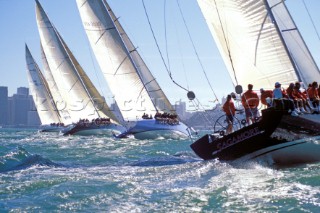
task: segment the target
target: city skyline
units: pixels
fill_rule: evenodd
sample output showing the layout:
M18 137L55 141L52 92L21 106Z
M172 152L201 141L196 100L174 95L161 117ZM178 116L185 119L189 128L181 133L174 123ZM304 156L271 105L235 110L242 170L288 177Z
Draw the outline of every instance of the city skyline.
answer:
M32 97L29 93L29 88L25 87L18 87L15 94L11 96L8 95L8 88L0 85L0 126L11 127L13 126L18 127L35 127L40 125L41 123L38 115L37 110Z
M41 122L38 114L38 110L35 105L32 95L29 92L29 87L20 87L16 88L16 93L9 95L8 92L8 88L5 86L0 86L0 126L3 127L3 126L8 127L12 126L21 127L35 127L41 125ZM176 101L173 105L177 113L181 119L188 119L192 115L194 111L189 111L186 106L187 106L186 102L181 101ZM110 105L110 110L115 110L114 113L118 115L118 110L116 110L115 102Z
M213 106L214 97L207 83L198 61L185 27L176 1L167 2L166 18L171 21L164 27L164 18L163 1L153 2L146 0L145 5L162 53L166 55L165 48L167 44L172 75L175 81L187 88L195 92L196 96L205 104ZM27 0L22 2L15 0L0 0L4 12L0 14L2 26L8 30L2 35L3 47L1 51L0 69L7 74L1 79L0 84L9 88L8 93L12 95L17 86L28 86L27 81L24 57L24 43L28 44L32 53L42 69L40 50L40 43L35 17L35 0ZM186 92L172 83L165 69L152 36L141 1L134 0L126 3L126 7L122 1L108 0L111 6L140 53L172 103L176 100L181 100L187 101ZM42 6L69 46L71 50L79 61L102 95L106 97L109 104L112 97L101 74L99 67L95 60L84 31L75 1L56 1L40 0ZM187 25L203 66L213 87L214 91L220 99L234 89L219 53L216 49L214 42L198 7L196 1L189 0L179 4L183 13ZM289 8L316 61L319 65L320 57L319 49L320 43L312 27L312 23L307 23L308 14L304 7L303 1L288 1ZM316 20L318 14L316 11L320 9L320 3L314 0L310 0L307 4L311 17ZM164 32L167 29L167 43ZM15 15L11 14L10 11L15 11ZM257 84L255 89L259 88Z

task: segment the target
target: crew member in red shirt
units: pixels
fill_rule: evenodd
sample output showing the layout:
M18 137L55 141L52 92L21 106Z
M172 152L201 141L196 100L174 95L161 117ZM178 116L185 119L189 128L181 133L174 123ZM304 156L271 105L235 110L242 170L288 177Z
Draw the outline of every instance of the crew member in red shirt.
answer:
M313 82L311 86L312 87L308 89L308 94L309 98L312 103L313 107L318 111L319 105L319 99L318 88L318 84L317 82Z
M264 90L262 87L260 90L261 95L260 98L262 104L268 107L271 107L272 105L273 91L271 90ZM266 100L269 99L268 101Z

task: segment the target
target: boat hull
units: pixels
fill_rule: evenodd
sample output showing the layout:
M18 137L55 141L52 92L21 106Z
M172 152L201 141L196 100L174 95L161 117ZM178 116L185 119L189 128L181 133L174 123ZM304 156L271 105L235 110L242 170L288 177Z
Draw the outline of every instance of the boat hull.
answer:
M125 127L115 124L111 123L111 124L102 125L98 125L94 124L85 125L79 126L81 125L75 125L74 127L63 132L63 135L80 135L84 136L97 135L102 135L111 136L115 134L119 134L127 129L123 128Z
M296 165L320 162L320 142L319 144L320 136L314 137L287 142L282 143L272 146L270 146L252 153L246 155L234 161L236 163L247 161L255 161L267 163L269 165L288 166L292 166Z
M41 125L39 132L58 132L58 133L62 131L67 127L63 126L55 126L47 125L43 125L42 127Z
M281 164L285 165L290 164L301 164L320 161L320 157L318 157L316 153L320 154L320 146L316 140L320 133L320 124L301 117L296 117L284 114L278 116L277 111L270 111L270 113L263 115L262 120L259 122L239 130L231 134L215 140L212 135L206 135L191 145L191 147L196 153L200 157L206 160L216 158L225 161L251 160L265 158L271 159L274 164ZM247 138L239 137L239 135L242 135L247 133Z
M144 119L146 120L130 121L128 123L128 130L120 135L123 136L132 135L137 139L160 139L158 138L174 139L187 138L190 136L189 129L186 125L181 122L177 124L170 124L158 122L157 120L153 119Z

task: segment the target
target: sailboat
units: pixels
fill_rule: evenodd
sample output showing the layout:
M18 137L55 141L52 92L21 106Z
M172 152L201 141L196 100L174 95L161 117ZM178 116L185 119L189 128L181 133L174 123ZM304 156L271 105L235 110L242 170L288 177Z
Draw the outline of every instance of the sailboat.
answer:
M59 132L65 128L64 121L61 117L58 110L56 105L53 99L47 83L40 69L34 59L27 45L25 47L25 52L27 68L27 75L31 94L33 98L39 116L41 121L40 131L47 132Z
M253 84L259 87L273 89L275 82L280 82L285 85L299 81L306 85L320 78L320 72L309 51L283 0L197 0L199 5L233 81L234 85L244 85ZM284 165L315 162L320 162L320 146L317 142L319 138L320 120L319 115L301 115L297 117L289 116L286 110L271 121L267 118L279 112L279 109L267 109L270 113L262 112L262 119L255 124L220 138L215 138L211 135L206 135L191 145L192 149L203 159L219 158L223 160L255 159L268 158L276 164ZM256 133L252 130L258 125ZM237 86L240 94L241 87ZM275 128L269 129L270 125Z
M107 2L104 0L77 0L77 4L84 27L94 53L109 87L114 95L116 102L117 102L123 118L123 123L127 126L128 130L120 135L119 137L130 135L140 139L160 137L164 136L167 137L174 136L185 137L189 136L189 131L187 126L178 120L174 109L168 99L136 49Z
M52 24L39 2L40 1L36 0L36 15L39 32L44 54L50 68L51 73L63 100L66 108L70 115L72 122L75 123L74 127L65 131L64 135L73 134L85 135L100 134L113 134L113 132L122 132L126 130L123 126L121 126L102 96L99 93L72 53L56 29Z

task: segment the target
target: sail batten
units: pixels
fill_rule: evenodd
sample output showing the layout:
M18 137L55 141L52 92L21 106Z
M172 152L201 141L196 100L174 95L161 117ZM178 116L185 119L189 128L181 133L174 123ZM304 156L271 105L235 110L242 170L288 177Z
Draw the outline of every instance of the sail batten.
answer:
M269 88L274 88L274 83L278 81L285 85L300 80L307 84L315 80L320 78L319 71L311 55L295 25L283 1L279 0L241 0L237 1L229 0L198 0L198 3L225 63L234 84L240 84L245 85L252 83L260 87Z
M174 111L170 103L141 57L127 35L119 22L119 19L115 16L107 2L102 0L97 1L87 0L89 1L77 0L79 11L83 22L84 28L89 39L91 46L106 80L118 104L123 117L129 120L136 119L137 116L141 117L140 112L144 112L148 114L153 114L157 111ZM158 103L162 102L162 107Z

